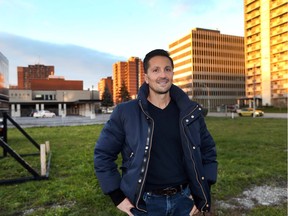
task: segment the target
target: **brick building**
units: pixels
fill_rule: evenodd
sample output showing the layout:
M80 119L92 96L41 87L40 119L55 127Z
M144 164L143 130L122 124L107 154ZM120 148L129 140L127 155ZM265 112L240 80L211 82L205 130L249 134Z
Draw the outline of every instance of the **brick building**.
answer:
M37 79L46 79L50 76L48 75L54 75L54 66L47 66L39 64L34 64L36 65L28 65L28 67L17 67L18 83L18 89L31 89L31 84L32 80Z

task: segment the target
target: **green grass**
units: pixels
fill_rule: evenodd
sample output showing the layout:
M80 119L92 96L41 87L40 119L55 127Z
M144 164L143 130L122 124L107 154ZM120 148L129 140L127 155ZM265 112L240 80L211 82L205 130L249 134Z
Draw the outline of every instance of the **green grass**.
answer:
M5 185L0 186L0 215L6 216L11 215L49 215L66 215L101 216L122 215L113 205L109 197L105 196L100 189L93 169L93 149L103 125L92 125L88 126L52 127L25 128L26 132L39 143L50 141L52 156L49 180L31 181L19 184ZM219 164L218 181L212 188L213 203L217 200L228 200L241 194L243 190L257 185L286 186L287 180L287 119L241 118L232 119L228 118L206 117L207 125L217 144L218 160ZM31 175L10 157L0 159L0 179L14 178ZM21 154L37 152L36 148L16 129L8 129L8 143ZM287 202L278 206L269 207L259 206L251 210L246 210L246 215L283 215L287 215ZM39 156L28 156L24 158L36 169L40 169ZM234 213L214 207L215 215L242 215L243 211Z
M260 107L258 108L264 111L264 113L287 113L287 107L270 107L262 106L264 107Z

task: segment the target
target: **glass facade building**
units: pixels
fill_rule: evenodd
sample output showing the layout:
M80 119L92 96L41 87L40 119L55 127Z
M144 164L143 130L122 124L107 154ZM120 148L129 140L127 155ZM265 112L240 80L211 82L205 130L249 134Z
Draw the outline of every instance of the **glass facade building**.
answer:
M9 110L9 94L8 90L9 86L9 62L7 58L0 52L0 116L2 116L2 113L3 111L8 112Z

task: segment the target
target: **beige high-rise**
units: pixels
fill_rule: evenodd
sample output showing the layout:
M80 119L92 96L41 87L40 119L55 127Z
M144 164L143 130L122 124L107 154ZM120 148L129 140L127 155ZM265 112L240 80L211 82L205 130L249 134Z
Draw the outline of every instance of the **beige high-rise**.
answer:
M174 83L187 93L190 98L200 103L209 110L224 109L228 105L232 105L237 103L237 99L245 96L245 75L244 52L244 38L239 36L220 34L221 31L198 28L194 28L190 33L174 42L169 45L169 51L175 65L174 72Z
M246 77L246 96L251 99L255 97L257 106L262 105L266 105L280 107L287 107L288 81L288 0L244 0L245 24L245 55Z

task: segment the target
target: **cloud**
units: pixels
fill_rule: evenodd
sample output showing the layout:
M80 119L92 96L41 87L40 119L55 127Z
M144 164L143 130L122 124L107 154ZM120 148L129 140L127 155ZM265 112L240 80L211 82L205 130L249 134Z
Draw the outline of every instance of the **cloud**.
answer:
M112 76L112 66L115 62L122 61L127 61L127 59L123 57L117 56L91 49L69 44L59 44L44 42L6 33L0 32L0 52L8 58L9 62L9 83L17 86L17 66L23 66L25 67L36 64L53 65L55 66L55 75L64 76L66 80L83 80L85 90L93 85L96 87L101 78Z

